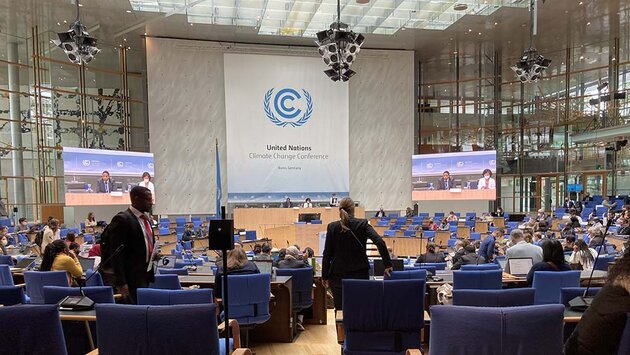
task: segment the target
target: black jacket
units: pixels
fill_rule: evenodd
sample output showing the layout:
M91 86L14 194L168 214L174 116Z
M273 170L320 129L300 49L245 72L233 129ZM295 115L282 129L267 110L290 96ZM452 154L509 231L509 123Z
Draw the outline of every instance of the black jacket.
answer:
M122 251L112 259L109 265L103 265L104 280L109 278L104 274L113 273L113 286L121 286L127 284L132 294L135 295L135 289L142 287L148 287L149 283L154 281L154 271L147 271L149 264L146 260L146 254L147 252L144 233L136 217L129 208L113 217L111 222L101 236L101 257L103 261L107 260L121 244L124 244Z
M376 245L381 256L385 268L391 267L392 265L388 250L384 241L368 223L365 219L350 218L349 223L351 232L342 230L340 221L333 222L328 225L322 263L322 279L326 280L332 278L337 278L341 279L347 273L360 271L369 269L369 264L366 252L366 246L368 237Z
M620 343L626 322L626 313L630 311L630 295L624 287L618 286L606 285L598 293L590 307L586 310L577 326L565 344L565 355L582 355L591 354L596 355L617 354L617 349Z
M300 259L294 259L288 260L287 259L279 261L278 266L279 269L292 269L303 268L307 266L304 260Z
M445 180L442 178L438 179L437 190L445 190L446 188ZM455 183L453 178L451 176L448 180L448 189L455 188Z
M475 264L485 264L485 259L477 254L472 246L468 246L464 251L464 255L456 259L453 259L453 264L451 268L452 270L456 270L460 269L462 265Z
M440 263L445 262L445 257L444 253L440 252L436 252L438 253L428 253L420 255L417 259L415 263Z

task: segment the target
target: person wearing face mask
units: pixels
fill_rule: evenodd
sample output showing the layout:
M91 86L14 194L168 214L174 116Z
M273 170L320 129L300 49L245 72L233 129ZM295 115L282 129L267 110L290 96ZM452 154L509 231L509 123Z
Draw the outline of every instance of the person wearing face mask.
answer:
M21 217L18 221L19 222L14 231L16 233L27 233L29 230L28 226L28 222L26 218L25 217Z
M492 178L492 171L489 169L484 169L482 173L483 177L479 179L478 184L478 189L496 189L496 183L494 178Z
M148 172L144 172L142 175L142 181L138 183L138 186L141 186L146 188L149 189L152 195L153 199L155 199L155 195L154 186L153 182L151 182L151 176Z

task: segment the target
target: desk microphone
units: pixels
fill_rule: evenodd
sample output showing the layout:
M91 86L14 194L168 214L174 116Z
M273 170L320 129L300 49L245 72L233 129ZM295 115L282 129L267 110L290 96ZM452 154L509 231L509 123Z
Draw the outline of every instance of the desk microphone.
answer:
M83 286L79 287L80 296L68 296L61 300L58 304L60 310L77 311L85 311L93 309L95 303L90 298L86 297L83 291ZM84 283L85 284L96 274L100 272L102 266L110 262L112 258L119 254L124 248L124 244L121 244L108 259L100 263L98 267L94 270L93 274L86 279Z
M602 242L599 247L596 258L593 262L593 266L588 281L586 290L582 296L578 296L570 300L569 303L570 309L574 311L583 312L590 306L595 296L587 296L591 283L594 271L595 271L595 266L603 248L605 247L606 236L610 227L612 224L612 219L608 219L605 231L603 237Z

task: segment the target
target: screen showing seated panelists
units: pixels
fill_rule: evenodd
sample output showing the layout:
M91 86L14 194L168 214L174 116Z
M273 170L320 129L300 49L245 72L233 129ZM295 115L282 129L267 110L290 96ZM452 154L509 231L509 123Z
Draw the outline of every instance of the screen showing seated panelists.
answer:
M86 205L130 205L129 192L132 187L139 185L146 187L151 191L155 200L154 158L152 153L106 150L63 147L65 203L69 206Z
M433 200L494 200L496 196L496 182L495 178L496 168L496 151L481 151L412 155L412 197L414 201Z

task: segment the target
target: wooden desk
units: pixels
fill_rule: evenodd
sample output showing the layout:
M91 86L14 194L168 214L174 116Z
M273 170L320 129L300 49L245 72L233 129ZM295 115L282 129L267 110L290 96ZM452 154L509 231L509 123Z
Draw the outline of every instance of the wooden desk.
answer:
M623 248L623 244L629 241L625 239L618 237L607 237L606 240L607 241L611 244L615 245L618 251L619 251Z
M112 196L111 194L103 193L65 193L65 206L84 205L130 205L129 193L123 193L122 196Z
M475 224L475 232L480 233L488 232L489 230L489 222L483 221L476 221Z
M505 227L505 218L503 217L493 217L493 223L495 227Z
M275 299L270 301L270 312L271 318L266 322L255 327L250 333L250 339L255 341L270 342L292 342L295 334L297 333L296 326L296 322L293 316L291 295L292 285L291 277L283 276L277 276L276 279L271 281L271 292ZM202 288L214 288L214 276L188 276L179 276L180 283L184 286L198 285Z
M256 230L258 238L267 237L265 225L269 228L276 226L292 225L298 220L299 214L306 213L318 213L321 215L322 225L325 231L327 224L339 219L339 212L338 208L237 208L233 210L234 216L235 229ZM363 207L355 207L355 216L358 218L364 218L365 214Z
M429 200L496 200L496 190L490 190L486 189L482 190L470 189L464 189L459 192L454 192L451 190L414 190L412 193L412 201Z

